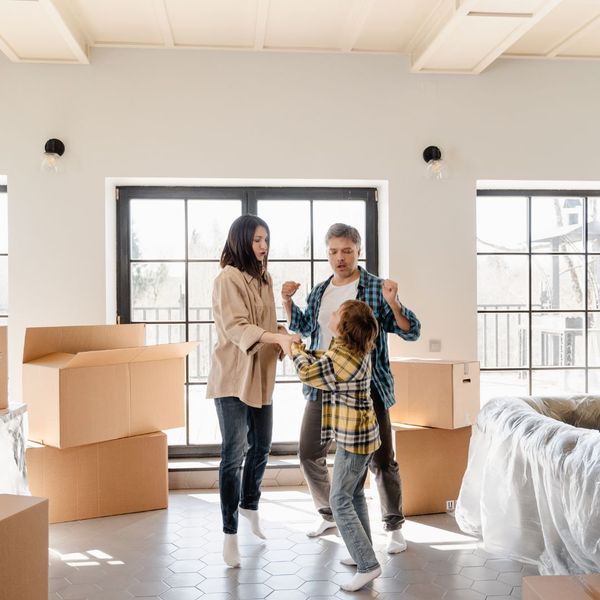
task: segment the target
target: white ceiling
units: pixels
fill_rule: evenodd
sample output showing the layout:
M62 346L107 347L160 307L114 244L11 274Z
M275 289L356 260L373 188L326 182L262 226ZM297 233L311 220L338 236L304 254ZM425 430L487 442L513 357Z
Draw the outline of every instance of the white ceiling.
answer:
M13 62L50 62L89 64L91 47L199 48L273 51L359 53L390 53L410 56L412 72L479 73L499 57L556 58L600 58L600 0L0 0L0 50Z

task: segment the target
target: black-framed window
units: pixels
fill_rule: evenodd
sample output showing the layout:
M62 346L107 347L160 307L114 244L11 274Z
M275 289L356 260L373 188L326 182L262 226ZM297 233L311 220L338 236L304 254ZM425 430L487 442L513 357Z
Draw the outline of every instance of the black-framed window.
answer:
M481 381L483 401L495 396L514 395L600 392L600 190L479 190L477 194L477 245L478 347L482 370Z
M211 303L212 283L219 271L219 258L231 222L242 214L257 214L268 223L271 231L269 270L273 278L278 320L286 322L279 292L283 280L294 280L302 283L294 299L303 308L312 286L330 275L324 240L327 228L334 222L347 222L357 227L363 238L363 251L359 262L374 274L378 272L376 189L367 188L173 187L125 187L118 187L117 214L117 294L118 316L121 323L141 322L146 324L146 343L200 341L199 348L188 357L186 389L187 427L168 432L171 456L218 454L220 438L213 402L205 399L206 383L216 337ZM290 360L278 363L274 400L275 405L273 453L295 452L304 403L300 385Z
M7 185L0 185L0 325L6 325L8 322L8 210Z

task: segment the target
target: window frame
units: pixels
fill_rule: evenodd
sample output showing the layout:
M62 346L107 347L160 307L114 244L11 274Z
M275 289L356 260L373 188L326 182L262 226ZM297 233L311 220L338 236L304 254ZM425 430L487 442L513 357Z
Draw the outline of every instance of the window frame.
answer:
M116 190L117 208L117 323L131 323L131 294L130 283L132 259L130 253L130 203L132 199L153 200L202 200L241 200L241 214L257 214L258 202L263 200L336 201L361 200L365 202L365 234L364 247L366 268L373 274L378 275L378 223L377 188L291 187L265 187L243 186L218 187L158 186L118 186ZM220 444L169 445L169 456L173 458L186 457L211 457L220 455ZM187 244L184 259L172 259L172 263L185 261L185 291L186 303L185 328L186 340L189 336L188 287L188 265L194 262L207 262L207 259L189 259ZM311 281L314 287L314 265L327 260L315 259L314 232L311 226L311 253L308 259L270 259L270 262L309 262L311 266ZM271 455L297 454L298 442L277 442L272 445ZM207 385L188 381L188 358L186 358L186 440L189 441L189 429L187 418L189 411L189 385ZM187 232L187 208L185 228ZM312 205L311 201L311 224L312 220Z
M589 329L590 315L596 314L600 316L600 310L589 309L588 288L588 271L589 257L600 256L600 252L592 252L588 250L588 198L600 198L600 190L580 189L534 189L478 189L476 197L523 197L527 199L527 250L523 252L484 252L476 251L476 256L526 256L528 261L528 297L527 310L500 309L496 310L480 310L477 298L477 316L488 314L526 314L529 320L528 329L527 367L481 367L481 372L526 372L528 377L528 395L532 395L533 378L534 372L549 371L571 371L584 373L585 393L589 393L589 375L591 371L600 372L600 367L589 366ZM582 309L532 309L532 259L539 255L576 256L583 256L584 285L583 289L584 305ZM532 200L536 197L581 198L583 202L582 213L582 232L583 248L581 252L532 252ZM533 339L532 314L544 314L576 313L583 316L584 362L583 366L533 366ZM480 333L478 325L477 341L479 345ZM483 364L483 357L478 358Z
M8 186L4 184L0 184L0 194L7 194L7 198L8 196ZM5 314L0 312L0 319L4 319L8 320L9 316L9 311L7 305L7 311ZM7 259L7 264L8 262L8 250L6 253L0 252L0 257L6 257ZM8 220L8 205L7 208L7 213L6 217ZM7 280L7 284L8 286L8 282Z

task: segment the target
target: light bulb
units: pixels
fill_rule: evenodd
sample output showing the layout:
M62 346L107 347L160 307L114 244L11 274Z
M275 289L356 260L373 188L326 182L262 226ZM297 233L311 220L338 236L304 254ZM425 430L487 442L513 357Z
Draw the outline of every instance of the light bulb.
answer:
M448 170L445 162L441 159L438 160L432 160L428 161L426 167L427 175L429 179L437 180L448 179Z
M49 152L44 152L43 157L41 163L41 167L42 171L49 173L55 173L59 171L59 160L60 156L58 154Z

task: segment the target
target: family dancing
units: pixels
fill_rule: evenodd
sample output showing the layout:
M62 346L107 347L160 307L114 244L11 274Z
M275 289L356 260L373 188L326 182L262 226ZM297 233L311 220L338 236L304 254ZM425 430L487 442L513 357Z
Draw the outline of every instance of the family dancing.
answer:
M332 276L312 288L303 311L292 300L300 284L289 280L282 285L281 294L290 332L277 322L272 279L268 271L269 228L265 220L246 214L232 223L220 260L222 270L214 282L213 307L217 336L207 388L207 398L214 398L222 439L219 484L224 537L223 559L231 567L241 566L237 535L239 514L248 520L253 533L264 540L258 512L261 485L270 450L273 420L272 396L278 357L290 356L303 386L306 403L300 431L299 448L300 465L320 520L306 535L319 536L336 525L350 555L341 562L357 567L355 576L341 588L348 591L358 590L382 573L372 545L367 505L363 489L369 468L374 476L380 498L383 527L388 532L387 553L403 552L407 546L401 530L403 523L401 480L392 444L392 429L388 410L394 403L394 388L389 362L387 333L393 333L408 341L419 339L420 324L413 312L399 302L397 282L380 279L359 266L361 238L357 228L339 223L330 226L325 241ZM333 476L330 481L326 458L332 442L336 442Z

